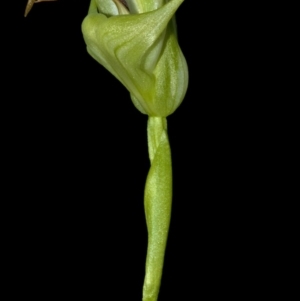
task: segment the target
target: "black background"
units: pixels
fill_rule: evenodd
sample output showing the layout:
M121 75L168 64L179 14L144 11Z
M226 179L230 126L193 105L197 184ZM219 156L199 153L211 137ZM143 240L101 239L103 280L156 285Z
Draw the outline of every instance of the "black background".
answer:
M3 32L6 43L2 50L8 53L1 58L3 67L6 110L2 111L7 140L8 181L13 219L7 227L15 230L13 253L16 257L14 277L24 284L21 292L41 300L58 296L83 299L128 300L141 300L147 239L143 207L143 191L149 166L146 135L147 117L135 109L125 88L111 75L87 54L81 31L81 23L87 13L89 1L63 0L35 5L27 18L22 17L27 0L12 3L11 16ZM159 301L200 299L211 300L221 295L238 296L237 286L249 285L241 276L254 262L257 249L250 245L252 224L245 223L251 210L252 186L262 185L243 172L249 165L255 165L255 154L260 150L250 145L251 135L243 120L247 114L247 106L235 100L240 98L243 82L238 79L241 66L230 64L236 48L228 50L231 37L220 27L216 31L214 14L203 7L196 9L191 0L186 0L178 10L177 17L179 43L187 60L190 75L189 88L182 104L174 114L168 117L168 129L172 152L174 183L173 211L160 297ZM247 89L242 94L245 101L252 96ZM249 248L253 255L248 257Z

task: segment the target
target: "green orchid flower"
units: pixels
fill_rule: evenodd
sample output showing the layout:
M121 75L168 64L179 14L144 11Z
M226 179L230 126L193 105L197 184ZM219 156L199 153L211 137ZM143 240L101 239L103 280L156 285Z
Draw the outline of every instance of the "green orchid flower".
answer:
M148 115L148 142L151 167L146 180L145 195L144 201L148 234L148 246L146 264L146 272L143 290L143 301L156 301L158 297L171 214L172 192L172 176L171 153L167 131L167 122L166 118L176 110L184 98L188 83L188 70L186 62L178 44L174 14L184 0L91 0L89 11L82 25L82 29L88 53L118 79L127 89L136 108L141 112Z
M111 0L92 0L89 12L82 25L83 34L89 54L117 78L129 91L134 104L139 111L150 116L166 117L175 111L182 101L186 92L188 81L187 64L178 44L177 39L175 23L173 15L183 0L129 0L125 1Z

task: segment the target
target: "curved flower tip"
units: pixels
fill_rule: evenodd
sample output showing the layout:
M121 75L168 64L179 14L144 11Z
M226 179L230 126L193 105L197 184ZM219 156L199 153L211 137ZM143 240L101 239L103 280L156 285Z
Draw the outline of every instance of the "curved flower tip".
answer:
M28 15L32 8L35 2L36 3L37 3L49 1L57 1L55 0L28 0L25 11L24 16L25 18Z
M88 15L83 22L82 29L88 52L95 59L116 77L129 91L134 105L143 113L152 116L166 117L175 111L182 101L186 92L188 81L188 71L186 62L177 41L175 23L173 16L183 0L125 0L92 0L91 7Z

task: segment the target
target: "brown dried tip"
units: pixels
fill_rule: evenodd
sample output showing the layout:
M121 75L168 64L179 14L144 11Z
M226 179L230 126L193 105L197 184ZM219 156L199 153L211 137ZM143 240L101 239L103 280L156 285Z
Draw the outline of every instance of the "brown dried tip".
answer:
M24 17L26 17L32 8L32 7L35 2L35 0L28 0L28 1L25 11Z
M26 17L31 10L33 6L34 3L38 3L48 1L57 1L55 0L28 0L27 5L25 11L24 17Z

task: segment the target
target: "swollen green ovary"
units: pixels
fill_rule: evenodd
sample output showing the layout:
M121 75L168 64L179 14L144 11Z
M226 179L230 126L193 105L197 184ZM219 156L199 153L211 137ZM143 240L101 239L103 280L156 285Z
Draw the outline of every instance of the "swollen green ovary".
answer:
M172 179L171 156L169 143L166 128L166 119L159 117L149 117L148 126L148 139L151 167L147 178L145 190L145 209L148 232L148 244L146 264L146 273L143 290L143 301L156 301L158 296L163 267L164 257L166 246L171 214L172 192Z

